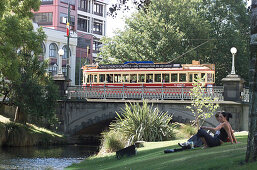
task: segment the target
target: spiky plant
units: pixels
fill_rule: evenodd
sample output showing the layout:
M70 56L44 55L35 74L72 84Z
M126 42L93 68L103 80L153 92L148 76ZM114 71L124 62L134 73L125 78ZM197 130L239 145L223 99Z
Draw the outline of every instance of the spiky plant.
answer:
M147 102L143 101L142 107L139 103L130 104L126 104L124 109L123 109L121 114L117 113L117 117L115 121L110 125L110 129L118 131L123 133L128 139L128 143L129 145L135 142L140 140L149 141L161 141L173 138L173 127L169 124L172 118L167 112L159 112L158 108L154 108L153 105L149 106Z

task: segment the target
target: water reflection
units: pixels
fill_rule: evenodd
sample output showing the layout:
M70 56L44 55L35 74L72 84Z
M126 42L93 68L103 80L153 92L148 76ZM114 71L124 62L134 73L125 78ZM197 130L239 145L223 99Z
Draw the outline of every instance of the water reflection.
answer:
M50 147L6 147L0 148L0 169L29 169L27 170L36 169L62 169L74 163L78 163L87 157L96 153L97 149L96 147L80 146L52 146Z

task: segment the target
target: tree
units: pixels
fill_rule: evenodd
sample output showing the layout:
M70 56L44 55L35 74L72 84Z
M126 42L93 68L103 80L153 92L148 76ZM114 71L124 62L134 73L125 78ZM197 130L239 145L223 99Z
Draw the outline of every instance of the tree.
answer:
M204 123L205 119L210 118L219 107L219 105L214 103L216 102L214 101L218 101L214 98L213 100L210 96L206 96L206 94L211 93L212 93L212 89L204 88L205 87L204 78L197 77L197 78L193 84L193 88L191 90L192 103L191 106L187 106L188 109L190 109L194 116L195 119L192 124L197 126L197 130Z
M117 11L122 10L127 11L125 10L130 10L130 5L129 7L128 3L131 2L138 8L136 9L142 9L146 10L149 5L151 1L152 0L117 0L115 4L114 2L111 7L110 6L108 13L106 14L110 14L108 15L115 17L117 15Z
M31 20L33 15L32 11L38 10L40 5L40 0L1 0L0 5L0 73L1 78L0 93L9 99L7 103L18 107L17 108L16 121L26 123L26 115L48 118L53 117L53 112L55 105L57 91L50 78L46 73L46 62L40 61L38 56L42 53L42 45L45 35L41 28L35 31Z
M257 71L256 73L257 67L256 57L257 51L256 41L255 38L257 33L256 16L256 12L255 12L257 1L253 0L251 8L252 8L251 31L251 41L250 45L251 53L249 63L250 63L249 72L249 97L250 101L249 108L249 130L247 148L246 154L245 161L248 162L256 161L257 155L257 108L256 110L257 102Z
M221 79L225 77L231 70L231 58L230 47L235 46L238 50L236 61L236 65L237 73L247 80L249 75L244 67L248 67L247 61L249 45L248 44L248 28L249 16L246 11L246 5L243 0L235 3L230 0L213 1L209 0L204 1L196 0L187 0L183 1L175 0L152 0L145 11L141 9L126 21L126 26L124 31L120 31L112 38L106 38L102 39L103 44L100 55L104 58L103 63L121 63L125 61L138 60L150 60L156 62L168 62L172 61L178 63L191 63L192 60L199 60L203 63L212 63L216 64L216 81L217 85L221 84Z

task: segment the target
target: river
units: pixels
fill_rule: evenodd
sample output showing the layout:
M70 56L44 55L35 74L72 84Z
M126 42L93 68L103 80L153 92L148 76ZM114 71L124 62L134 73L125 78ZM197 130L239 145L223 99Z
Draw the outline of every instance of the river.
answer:
M77 146L74 145L70 146L65 146L31 147L0 147L0 170L4 169L8 169L37 170L46 170L44 169L53 170L60 170L74 163L78 163L89 156L95 154L98 148L94 147L84 146Z

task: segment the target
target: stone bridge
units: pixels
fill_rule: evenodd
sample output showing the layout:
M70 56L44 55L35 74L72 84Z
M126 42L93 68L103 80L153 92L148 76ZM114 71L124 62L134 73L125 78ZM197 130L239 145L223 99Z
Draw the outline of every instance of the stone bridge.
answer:
M91 128L91 131L97 131L100 126L107 121L113 120L116 116L116 112L121 113L123 107L125 107L125 103L134 102L138 102L142 103L142 100L124 100L102 99L86 99L82 100L71 100L59 101L59 107L57 111L58 115L62 122L63 129L66 134L74 135L80 133L88 128ZM186 106L190 105L192 101L188 100L183 101L181 100L148 100L148 104L152 104L156 107L162 112L167 112L173 116L173 120L176 121L186 123L193 120L193 116L189 109L186 108ZM224 110L232 113L233 117L230 121L232 126L235 131L248 130L248 113L249 107L247 103L228 101L218 101L220 106L219 110ZM206 120L206 125L214 126L218 124L214 116L211 118Z

